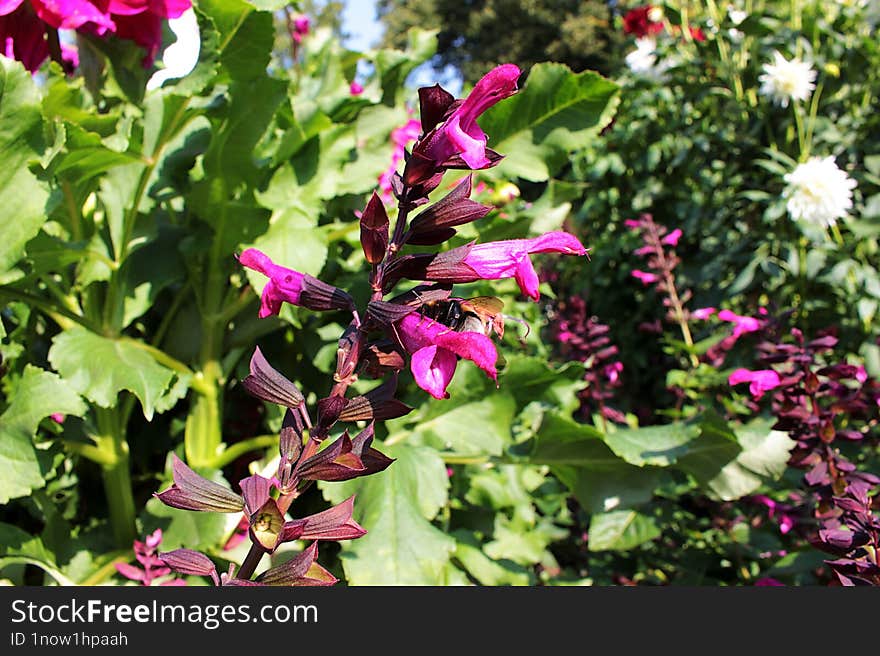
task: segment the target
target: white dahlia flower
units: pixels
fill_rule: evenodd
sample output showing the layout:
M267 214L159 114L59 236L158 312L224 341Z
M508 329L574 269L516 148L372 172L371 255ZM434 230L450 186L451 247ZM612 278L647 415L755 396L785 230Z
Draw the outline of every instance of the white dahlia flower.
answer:
M811 63L802 61L797 58L786 60L784 56L777 51L774 51L774 63L768 63L763 65L764 72L758 77L761 84L760 93L771 98L775 102L783 107L787 107L790 101L802 101L808 99L815 86L816 72L812 67Z
M845 172L838 168L833 157L829 156L824 158L814 157L796 167L792 172L785 175L784 180L788 185L782 195L787 199L786 207L791 217L796 221L804 221L811 224L826 227L833 225L837 219L844 217L852 206L852 192L857 183L847 176Z

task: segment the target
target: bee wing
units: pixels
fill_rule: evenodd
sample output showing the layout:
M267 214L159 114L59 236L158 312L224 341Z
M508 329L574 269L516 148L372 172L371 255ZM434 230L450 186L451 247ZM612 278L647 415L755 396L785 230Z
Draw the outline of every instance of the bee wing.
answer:
M484 317L494 317L500 313L504 306L504 302L499 298L492 296L481 296L463 300L461 303L462 308Z

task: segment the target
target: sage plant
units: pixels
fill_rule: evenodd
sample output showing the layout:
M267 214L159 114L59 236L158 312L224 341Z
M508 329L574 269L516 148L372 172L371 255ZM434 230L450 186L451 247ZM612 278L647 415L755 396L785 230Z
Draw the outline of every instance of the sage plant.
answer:
M810 494L808 508L812 517L808 538L815 547L836 557L826 562L841 585L880 585L880 518L874 506L880 486L880 477L860 469L846 454L849 446L876 443L880 402L880 383L867 375L863 367L845 363L834 363L830 356L838 340L831 330L810 341L795 327L789 340L774 342L766 341L759 345L760 359L766 368L753 371L738 369L729 376L731 385L749 382L751 395L757 399L769 393L777 420L774 429L787 431L796 444L788 464L805 472L803 480Z
M376 422L401 416L411 409L395 397L399 374L408 365L416 384L438 400L449 396L447 390L460 359L469 360L496 381L498 353L491 336L501 330L491 317L471 312L452 293L454 284L514 278L525 296L539 300L538 277L529 255L536 253L587 254L587 250L574 236L560 231L532 238L483 243L471 243L441 251L402 253L404 246L440 246L456 234L456 227L481 219L493 208L471 200L472 176L467 176L435 203L428 196L439 187L447 169L478 170L496 166L502 156L487 147L488 139L476 120L487 109L516 92L520 68L506 63L483 76L466 99L458 100L438 85L420 89L420 133L410 151L405 151L403 171L391 175L391 187L398 209L393 226L378 192L374 192L360 216L360 240L369 270L370 297L366 307L358 308L350 293L276 262L255 248L240 253L239 263L269 278L261 292L260 318L276 315L284 302L316 311L345 311L352 315L338 342L336 365L329 392L308 409L303 392L268 363L257 348L242 386L255 397L286 408L279 440L279 465L272 479L255 474L239 481L239 493L200 476L175 456L173 464L174 484L155 496L171 507L204 512L245 513L251 549L238 569L219 573L210 557L184 548L159 555L168 567L180 573L207 576L217 585L332 585L337 579L316 562L319 541L356 539L366 532L353 518L353 497L320 513L300 518L287 517L293 502L315 481L341 481L382 472L393 461L372 446ZM292 540L310 541L310 545L289 561L254 575L263 556ZM347 396L348 389L362 377L381 379L381 383L363 395ZM332 440L331 432L336 423L368 422L353 438L347 429ZM396 289L403 280L418 283L404 290Z

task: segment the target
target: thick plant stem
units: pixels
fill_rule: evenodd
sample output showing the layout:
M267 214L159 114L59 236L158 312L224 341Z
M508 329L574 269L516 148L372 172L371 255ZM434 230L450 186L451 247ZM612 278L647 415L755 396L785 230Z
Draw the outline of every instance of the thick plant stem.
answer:
M136 511L133 495L130 468L129 448L123 427L119 425L117 409L97 409L97 422L101 434L99 438L99 447L104 456L102 464L102 475L109 513L109 517L116 546L120 548L129 548L136 536Z
M221 432L221 395L219 380L214 371L220 366L214 361L196 376L202 377L203 391L196 395L186 420L184 441L187 460L192 467L214 467L221 448L222 437Z

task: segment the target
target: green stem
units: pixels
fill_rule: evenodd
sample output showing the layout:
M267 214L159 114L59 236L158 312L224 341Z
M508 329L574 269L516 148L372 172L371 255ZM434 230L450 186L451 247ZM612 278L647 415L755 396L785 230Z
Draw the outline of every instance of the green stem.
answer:
M106 460L101 467L106 499L108 504L109 518L116 546L120 548L130 547L136 536L135 518L136 514L130 471L129 450L124 427L120 424L117 410L97 408L96 413L98 429L101 434L98 439L99 448L105 453Z
M277 446L279 439L278 435L263 435L252 437L234 444L225 449L221 454L214 459L214 466L218 468L224 467L239 457L251 451L260 451L273 446Z
M78 324L100 334L100 327L85 317L37 296L5 286L0 286L0 298L24 302L43 311L64 329L69 329L74 324Z

